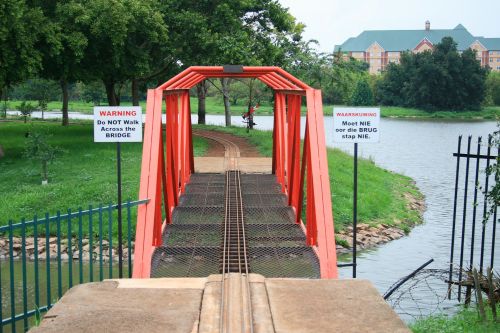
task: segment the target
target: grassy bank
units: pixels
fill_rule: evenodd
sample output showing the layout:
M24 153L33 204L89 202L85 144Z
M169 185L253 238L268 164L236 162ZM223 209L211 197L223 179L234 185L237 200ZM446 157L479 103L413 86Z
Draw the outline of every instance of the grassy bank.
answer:
M56 211L70 208L74 210L81 206L104 204L116 201L116 157L115 144L93 143L92 124L82 122L65 128L54 122L34 122L35 126L52 134L49 142L63 150L49 167L49 184L45 186L40 185L40 165L23 157L25 134L31 126L20 122L0 122L0 142L4 148L6 156L0 160L0 193L0 225L6 225L9 219L16 221L24 217L29 219L35 214L49 213L54 216ZM407 194L417 198L421 196L410 178L390 172L378 167L370 161L361 159L359 165L359 206L358 211L360 223L397 225L406 230L420 221L419 213L408 209ZM351 223L352 213L352 157L338 150L328 149L328 157L334 213L337 231ZM138 194L142 147L140 143L122 144L123 197L135 200ZM272 156L272 132L258 131L254 130L247 134L245 129L233 127L229 128L217 127L217 130L223 131L247 138L265 156ZM207 141L195 137L195 155L201 155L207 150Z
M394 173L379 167L369 160L360 159L358 169L359 173L358 180L359 185L358 196L358 217L359 223L397 225L405 231L409 231L410 227L420 222L421 218L419 212L408 209L408 197L421 199L422 196L410 178L405 176ZM352 212L353 160L351 156L337 149L328 149L327 153L335 223L336 229L340 230L352 223ZM217 130L247 138L249 142L258 147L261 154L268 157L272 156L272 132L253 130L248 134L244 128L233 127L227 128L217 126ZM203 126L195 125L196 128L214 129L214 126Z
M418 109L399 107L381 107L381 117L402 118L420 118L424 119L428 118L435 119L455 119L459 120L466 119L480 119L495 120L500 117L500 107L497 106L483 107L481 111L434 111L430 112Z
M116 202L116 144L93 143L93 125L87 121L64 127L55 122L32 122L37 128L50 133L49 143L61 149L56 159L49 167L49 184L42 187L40 173L41 169L39 164L25 158L23 154L26 132L30 130L31 125L20 122L0 122L0 143L3 147L5 155L0 162L0 225L6 225L9 219L16 221L24 217L30 219L35 214L49 213L54 216L56 211L70 208L74 210L81 206L86 207L90 204L96 205L102 203ZM142 149L142 143L127 143L122 145L123 198L135 200L138 196ZM209 146L205 139L194 138L195 155L202 155Z
M493 322L492 317L491 309L487 306L487 315L488 319L485 323L481 321L478 315L478 311L474 308L464 308L452 317L449 317L445 315L440 315L424 318L417 321L410 326L411 330L415 333L453 333L458 332L491 333L500 331L500 323ZM497 306L497 313L500 313L500 306Z
M500 106L495 106L485 107L479 111L434 111L430 112L418 109L401 107L389 107L381 106L381 117L400 118L442 119L455 119L459 120L478 119L494 120L500 118ZM224 108L222 98L216 97L207 97L206 102L206 106L207 114L224 115ZM93 114L93 104L79 101L73 101L69 103L69 110L88 114ZM239 115L247 111L247 107L242 101L235 105L231 105L232 115ZM270 104L264 104L257 110L257 115L271 115L274 107ZM48 104L48 109L58 111L61 109L61 102L57 101L53 101ZM198 99L192 96L191 101L192 112L197 114ZM21 101L9 101L8 106L9 110L17 109ZM324 104L324 114L331 115L334 105ZM145 112L146 102L142 100L140 104ZM32 105L37 105L37 101L31 101ZM124 102L122 105L131 105L131 103Z

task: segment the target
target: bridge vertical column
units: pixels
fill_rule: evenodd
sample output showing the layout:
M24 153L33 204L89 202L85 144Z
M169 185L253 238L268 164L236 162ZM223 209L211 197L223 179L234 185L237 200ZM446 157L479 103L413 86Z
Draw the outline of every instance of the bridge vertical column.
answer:
M331 199L330 185L327 160L321 93L319 90L309 89L306 92L308 113L307 111L308 148L309 159L308 160L308 169L307 186L308 190L307 205L308 216L307 225L311 222L309 218L313 219L314 223L312 232L317 235L317 246L320 262L321 278L336 278L338 274L336 263L337 262ZM311 192L312 197L308 196Z
M161 119L162 91L150 89L147 95L147 102L146 117L150 120L146 122L144 137L142 162L141 169L140 198L149 198L149 203L139 206L138 211L138 218L136 230L136 238L134 252L134 258L133 277L138 278L144 278L149 277L151 266L151 258L154 246L158 241L155 237L156 234L155 229L161 226L162 219L158 220L158 216L161 216L161 168L162 160L161 148L162 136Z
M300 177L300 122L301 96L297 95L289 95L288 112L290 116L289 125L289 138L288 142L289 146L289 182L289 203L298 213L299 199L299 193L303 190L299 187Z

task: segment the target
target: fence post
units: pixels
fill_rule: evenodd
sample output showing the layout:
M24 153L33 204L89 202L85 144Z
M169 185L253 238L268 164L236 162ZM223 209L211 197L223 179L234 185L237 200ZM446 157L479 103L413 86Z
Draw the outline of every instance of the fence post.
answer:
M38 224L37 215L35 215L33 220L34 222L34 270L35 278L34 276L35 282L35 304L38 309L40 307L39 300L39 279L38 258Z
M61 232L61 218L60 211L57 211L57 221L56 219L57 227L57 235L56 239L57 251L57 266L58 270L57 274L58 278L58 297L61 298L62 296L62 277L61 256L61 246L60 242Z
M113 211L112 208L112 203L110 203L108 207L108 240L109 252L109 269L108 278L113 278L112 263L112 214Z
M26 227L25 220L24 217L21 221L21 251L22 273L22 283L23 305L23 322L24 328L25 333L28 329L28 320L27 297L27 278L26 273L27 275L26 268Z
M73 255L72 244L72 228L71 223L72 225L71 209L68 209L67 220L67 231L68 233L67 238L68 242L67 244L68 266L68 280L69 284L68 288L72 288L73 284L73 270L72 259Z
M89 281L93 283L93 218L92 205L89 205L89 215L88 219L89 223L89 260L90 258L89 267Z
M127 204L127 236L128 256L128 277L131 278L132 276L132 270L131 245L131 206L130 199L128 199Z
M46 286L47 306L49 310L51 306L51 282L50 261L50 236L49 219L49 215L47 212L45 215L45 248L46 270Z
M16 333L16 326L15 315L16 311L15 304L15 289L14 280L15 276L14 272L13 237L13 233L12 220L9 220L9 264L10 286L10 293L11 321L11 326L12 332Z

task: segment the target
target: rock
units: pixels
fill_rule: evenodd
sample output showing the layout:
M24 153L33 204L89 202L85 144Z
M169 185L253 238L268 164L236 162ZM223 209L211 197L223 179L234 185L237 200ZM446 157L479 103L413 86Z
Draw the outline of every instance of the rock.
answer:
M367 230L370 226L368 224L362 223L363 224L358 224L357 227L358 232L360 230Z
M65 261L69 260L69 257L67 253L62 253L60 257L61 257L61 260L65 260ZM51 256L52 258L52 255Z

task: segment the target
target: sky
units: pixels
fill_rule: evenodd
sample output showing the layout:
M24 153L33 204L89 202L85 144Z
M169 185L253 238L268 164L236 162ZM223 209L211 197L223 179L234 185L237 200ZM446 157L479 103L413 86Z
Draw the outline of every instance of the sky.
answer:
M451 29L460 23L474 36L495 37L500 38L500 0L418 0L322 0L278 0L283 6L289 8L292 15L306 25L304 36L306 40L315 39L320 43L319 50L325 52L331 52L335 44L341 44L350 37L355 37L365 30L405 30L424 29L425 21L429 20L433 29Z

